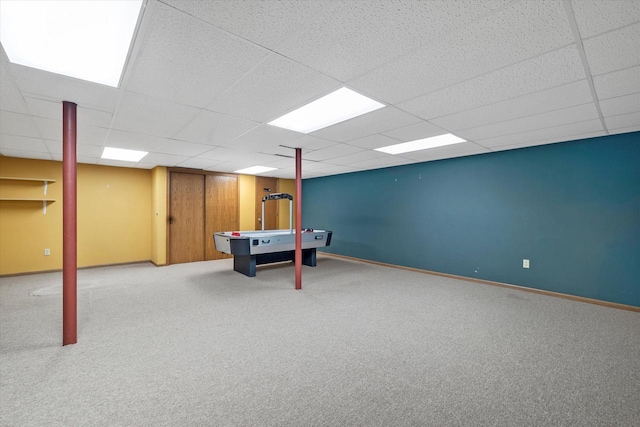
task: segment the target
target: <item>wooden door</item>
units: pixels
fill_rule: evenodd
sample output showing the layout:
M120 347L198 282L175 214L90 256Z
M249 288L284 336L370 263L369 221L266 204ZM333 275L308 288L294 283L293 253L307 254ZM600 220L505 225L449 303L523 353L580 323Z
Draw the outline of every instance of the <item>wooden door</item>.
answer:
M255 200L256 208L255 230L262 230L261 216L262 218L262 198L270 193L274 193L278 192L277 187L278 182L277 178L273 178L256 176L256 196ZM277 229L277 211L278 201L267 201L265 204L265 219L264 230L272 230Z
M206 260L212 260L232 257L216 250L213 239L213 234L217 232L226 231L238 231L239 226L238 182L237 176L223 175L213 175L211 174L206 176L206 231L205 235L206 245Z
M205 260L204 228L205 220L205 176L201 174L170 172L170 213L169 238L170 264L199 261Z

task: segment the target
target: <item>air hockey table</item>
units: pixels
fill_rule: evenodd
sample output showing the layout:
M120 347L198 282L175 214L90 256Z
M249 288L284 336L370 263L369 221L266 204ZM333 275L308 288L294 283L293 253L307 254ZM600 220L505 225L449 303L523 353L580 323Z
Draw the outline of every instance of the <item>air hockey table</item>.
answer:
M262 198L262 217L263 231L255 231L218 232L213 234L214 243L217 250L224 253L233 255L234 263L234 271L253 277L256 275L256 265L295 260L295 232L292 228L292 196L285 193L273 193ZM290 228L279 230L264 230L264 205L267 200L290 199ZM316 248L330 246L332 231L324 230L302 229L302 264L309 266L316 266Z

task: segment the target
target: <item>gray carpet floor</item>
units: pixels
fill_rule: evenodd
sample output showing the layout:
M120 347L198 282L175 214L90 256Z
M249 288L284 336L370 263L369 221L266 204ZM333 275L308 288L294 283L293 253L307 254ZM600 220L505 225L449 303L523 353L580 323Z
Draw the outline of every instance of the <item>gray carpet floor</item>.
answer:
M294 270L291 263L260 267L254 279L233 272L231 259L160 267L145 264L82 270L78 273L78 344L61 347L61 272L0 278L0 426L577 426L639 426L640 414L640 313L325 256L319 256L317 268L303 267L303 291L294 291Z

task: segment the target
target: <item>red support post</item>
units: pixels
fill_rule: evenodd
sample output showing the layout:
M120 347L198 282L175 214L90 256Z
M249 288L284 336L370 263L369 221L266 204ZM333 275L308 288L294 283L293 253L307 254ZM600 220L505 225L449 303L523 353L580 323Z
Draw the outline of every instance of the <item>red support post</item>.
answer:
M298 290L302 289L302 169L301 148L296 148L296 174L295 189L296 194L295 198L296 202L295 249L295 289Z
M76 120L77 104L63 100L63 239L63 346L77 343L77 337L77 171L76 148Z

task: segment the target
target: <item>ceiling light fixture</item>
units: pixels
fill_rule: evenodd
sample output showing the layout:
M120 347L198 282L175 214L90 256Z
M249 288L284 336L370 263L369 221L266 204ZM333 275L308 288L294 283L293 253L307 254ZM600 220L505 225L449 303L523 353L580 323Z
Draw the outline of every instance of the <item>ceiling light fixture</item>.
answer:
M433 148L465 142L465 140L452 134L445 134L436 136L388 146L377 148L374 150L390 154L398 154L416 151Z
M250 167L234 171L236 173L243 174L254 175L274 170L278 169L277 168L261 166L252 166L254 167Z
M0 1L0 39L9 59L13 63L114 87L118 86L132 41L143 0L39 1Z
M119 148L105 147L102 154L101 158L104 159L117 160L135 162L139 161L148 154L148 152L135 150L123 149Z
M384 107L385 105L364 96L345 87L344 87L286 114L268 123L271 125L307 134L320 129L333 125Z

